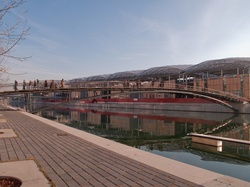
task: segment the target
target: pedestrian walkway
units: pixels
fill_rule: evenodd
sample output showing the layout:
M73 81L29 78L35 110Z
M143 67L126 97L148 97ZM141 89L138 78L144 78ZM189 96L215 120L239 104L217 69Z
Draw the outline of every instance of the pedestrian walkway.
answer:
M135 187L140 186L179 186L177 187L187 186L250 186L247 182L198 168L182 163L146 152L124 145L75 129L57 123L22 111L8 111L0 110L0 129L12 129L17 137L0 138L0 161L5 163L11 161L15 161L34 160L39 166L49 181L51 186L65 187L68 186L72 187L83 186L90 187L105 186L109 187L116 186L131 186Z

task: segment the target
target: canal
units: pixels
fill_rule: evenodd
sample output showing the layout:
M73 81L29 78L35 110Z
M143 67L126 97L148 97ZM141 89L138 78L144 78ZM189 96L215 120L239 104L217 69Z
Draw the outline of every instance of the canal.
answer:
M84 107L69 105L58 105L51 106L51 103L38 103L31 106L33 111L38 111L34 114L72 127L81 130L115 141L155 154L219 173L241 179L250 182L250 145L230 142L225 142L220 146L211 146L193 142L188 133L197 133L216 136L250 141L250 115L235 115L227 113L182 112L178 111L134 110L129 109ZM25 108L24 103L18 99L14 99L10 104L15 107Z

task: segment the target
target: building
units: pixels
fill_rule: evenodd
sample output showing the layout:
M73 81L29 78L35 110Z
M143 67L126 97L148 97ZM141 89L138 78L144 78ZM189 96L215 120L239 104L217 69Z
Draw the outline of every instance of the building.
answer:
M224 58L226 59L221 59L205 61L195 65L173 65L158 67L154 67L144 70L132 71L118 72L111 74L102 75L73 79L69 81L70 87L86 87L129 88L159 88L157 87L166 88L178 88L189 87L197 90L206 90L208 89L220 92L226 92L250 99L250 81L249 83L250 58ZM131 97L156 98L169 98L183 97L177 94L145 94L143 96L135 95ZM90 97L97 93L99 95L112 94L108 89L103 93L84 92L73 93L75 97L80 98Z

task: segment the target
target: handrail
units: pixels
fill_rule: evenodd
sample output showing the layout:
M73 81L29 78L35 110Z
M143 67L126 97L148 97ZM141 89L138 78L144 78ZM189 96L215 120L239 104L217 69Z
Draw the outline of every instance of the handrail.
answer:
M102 81L98 82L89 82L84 84L72 85L65 85L65 88L74 89L80 88L91 89L99 88L108 89L115 89L113 88L122 89L152 89L156 90L158 89L167 90L165 89L183 90L189 92L197 93L206 95L210 95L223 97L234 100L243 102L244 103L249 102L249 99L236 95L231 93L213 89L212 88L208 88L186 85L188 84L179 84L168 82L150 82L146 81L138 83L139 82L132 81L128 82L116 81L110 81L108 82ZM51 89L44 89L41 84L39 87L41 92L42 91L48 91ZM52 90L56 90L53 87ZM21 89L20 92L22 92Z
M239 100L249 102L249 100L243 97L233 94L229 92L226 92L222 91L209 88L198 87L188 86L187 84L187 90L191 91L195 91L203 93L206 93L219 95L225 97L229 97ZM183 90L185 90L184 88ZM203 91L204 90L206 91Z

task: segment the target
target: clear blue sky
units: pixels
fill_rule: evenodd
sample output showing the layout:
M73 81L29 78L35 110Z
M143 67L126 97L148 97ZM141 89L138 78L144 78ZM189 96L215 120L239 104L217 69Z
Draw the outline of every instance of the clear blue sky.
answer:
M141 70L153 67L178 64L196 64L206 60L231 57L250 57L250 0L244 0L27 0L23 7L27 12L25 16L27 20L27 25L31 27L29 36L15 49L15 53L33 57L23 63L7 61L12 73L26 73L22 75L9 76L11 82L15 79L19 80L50 79L69 79L133 70Z

